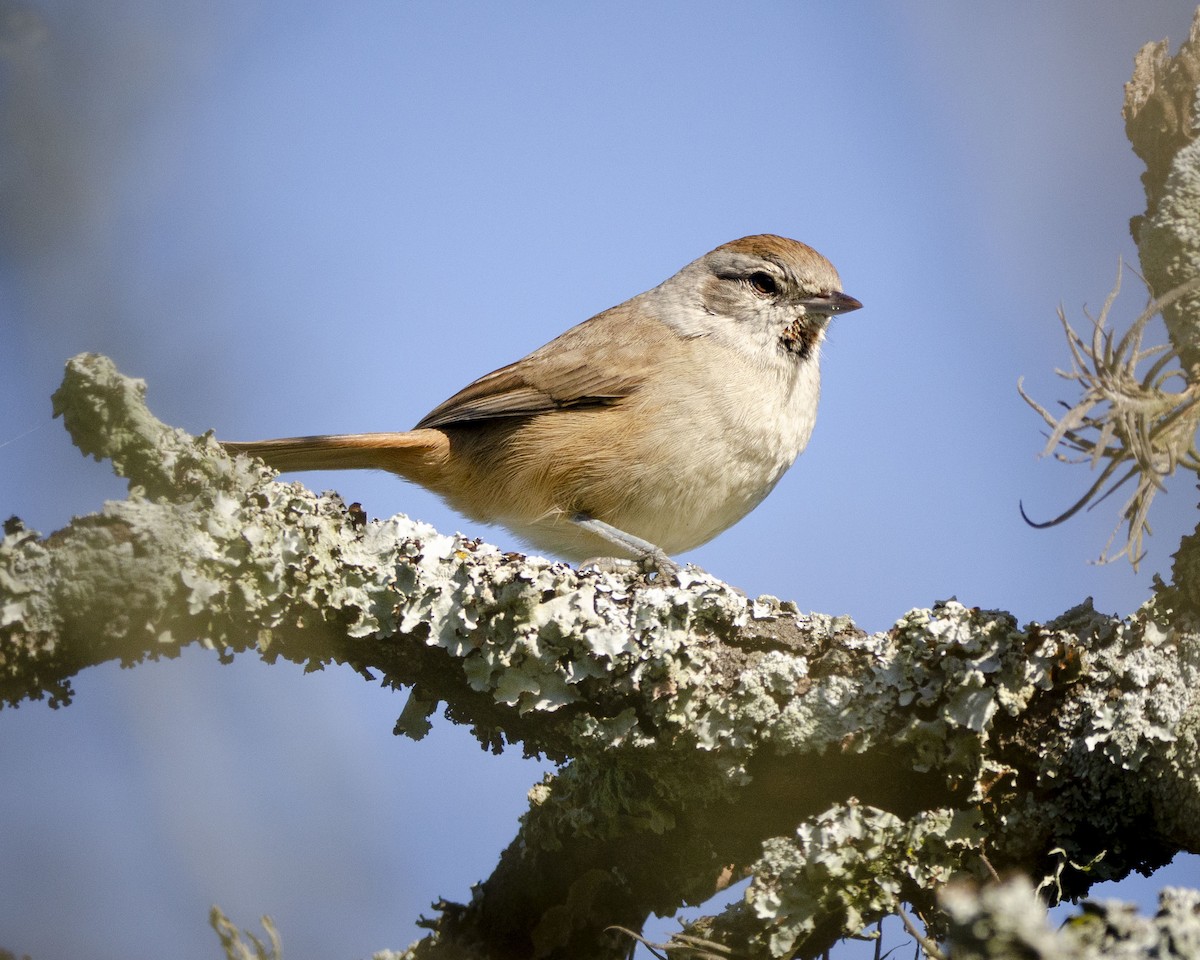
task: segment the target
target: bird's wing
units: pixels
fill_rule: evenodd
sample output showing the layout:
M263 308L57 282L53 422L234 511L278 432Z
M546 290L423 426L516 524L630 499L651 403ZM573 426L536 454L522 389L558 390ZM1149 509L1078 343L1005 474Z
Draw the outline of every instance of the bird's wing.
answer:
M621 305L580 324L524 358L481 377L435 408L417 424L418 428L433 428L499 418L525 417L562 409L609 405L635 392L644 379L645 351L652 338L675 335L655 319L637 321Z

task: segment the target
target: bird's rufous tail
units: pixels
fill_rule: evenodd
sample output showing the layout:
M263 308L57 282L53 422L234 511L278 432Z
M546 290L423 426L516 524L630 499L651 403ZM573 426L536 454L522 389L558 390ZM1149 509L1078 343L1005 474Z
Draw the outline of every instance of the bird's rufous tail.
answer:
M222 442L223 446L232 453L259 457L270 466L283 472L312 470L381 469L395 473L420 483L428 483L432 472L437 472L448 451L448 438L440 430L419 429L400 433L378 433L295 437L249 442Z

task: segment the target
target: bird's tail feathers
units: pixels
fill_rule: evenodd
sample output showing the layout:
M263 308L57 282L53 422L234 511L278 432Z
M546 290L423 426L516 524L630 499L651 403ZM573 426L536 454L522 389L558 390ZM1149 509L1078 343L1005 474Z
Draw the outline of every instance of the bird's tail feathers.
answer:
M448 451L448 441L444 433L429 428L398 433L379 433L307 436L248 442L222 442L223 446L232 453L257 457L281 472L316 470L366 469L383 469L419 482L427 482L428 471L435 470Z

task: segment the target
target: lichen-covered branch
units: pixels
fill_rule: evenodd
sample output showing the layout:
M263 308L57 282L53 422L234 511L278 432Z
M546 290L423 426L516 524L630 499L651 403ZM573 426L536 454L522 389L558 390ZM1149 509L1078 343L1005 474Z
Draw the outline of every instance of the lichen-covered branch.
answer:
M318 668L336 661L417 692L399 726L415 736L438 700L490 748L511 741L564 762L535 792L517 838L467 904L445 903L415 957L619 957L648 914L699 901L746 873L754 877L744 903L695 927L689 935L737 947L743 956L810 956L908 901L937 922L937 891L951 878L987 879L992 869L1048 879L1049 897L1081 895L1093 882L1156 867L1181 850L1200 851L1200 638L1191 615L1166 593L1126 619L1102 616L1084 604L1049 624L1020 627L1009 615L948 602L906 614L889 632L867 635L846 619L804 614L775 598L751 599L692 569L674 583L574 571L565 565L511 555L400 517L371 523L336 499L275 481L269 470L156 421L144 406L144 385L121 376L104 357L73 359L54 402L81 449L111 461L131 481L130 496L45 538L10 520L0 551L0 697L12 704L46 695L67 703L73 674L93 663L170 655L197 639L226 656L244 651Z
M1124 109L1126 131L1135 153L1145 162L1147 168L1142 178L1147 202L1145 214L1132 220L1131 231L1138 246L1142 271L1153 297L1162 298L1170 291L1195 281L1200 267L1200 113L1197 109L1197 92L1200 87L1200 9L1196 11L1189 34L1174 57L1169 56L1168 41L1148 44L1137 54L1133 76L1126 86ZM1173 346L1191 383L1200 378L1200 292L1195 292L1166 308L1163 314Z

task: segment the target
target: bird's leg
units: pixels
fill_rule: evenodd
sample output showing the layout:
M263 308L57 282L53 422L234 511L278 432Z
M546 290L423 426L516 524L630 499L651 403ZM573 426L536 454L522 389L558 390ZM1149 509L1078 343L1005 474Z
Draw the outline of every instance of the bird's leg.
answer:
M681 572L681 567L656 545L588 515L580 513L571 517L570 522L628 553L636 555L637 560L624 560L618 557L598 557L589 559L580 565L600 569L622 568L625 564L635 564L645 572L658 572L660 577L675 576Z

